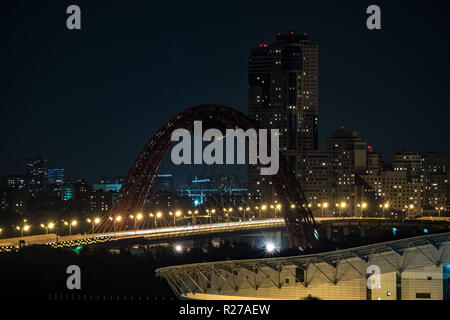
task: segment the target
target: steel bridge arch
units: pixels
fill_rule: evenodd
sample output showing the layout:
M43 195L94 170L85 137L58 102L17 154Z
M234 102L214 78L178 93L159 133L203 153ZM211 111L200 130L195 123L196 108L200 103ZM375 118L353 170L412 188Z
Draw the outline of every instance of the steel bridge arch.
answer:
M213 104L205 104L188 108L170 119L153 135L132 165L122 185L118 198L107 215L101 228L105 231L111 231L114 223L112 217L118 214L139 212L143 209L146 198L160 164L172 144L171 135L174 130L181 128L185 129L190 127L194 121L202 121L215 120L227 125L240 128L244 130L251 128L258 129L254 122L244 114L229 107ZM302 248L312 245L318 237L312 212L308 207L306 198L294 174L289 171L286 160L280 152L278 173L270 177L278 198L284 206L284 217L289 240L291 247Z

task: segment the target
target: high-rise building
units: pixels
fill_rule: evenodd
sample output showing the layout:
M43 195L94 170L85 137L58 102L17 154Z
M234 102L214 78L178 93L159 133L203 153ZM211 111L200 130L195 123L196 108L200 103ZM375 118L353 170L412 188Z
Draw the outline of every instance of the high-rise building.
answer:
M367 163L367 149L366 142L360 138L357 132L353 132L347 131L342 125L326 142L329 166L328 167L328 200L334 203L341 205L341 210L348 208L348 211L355 212L359 200L357 195L356 176L365 172Z
M69 178L68 180L67 178L62 188L63 191L61 195L63 200L71 200L73 210L75 210L80 214L87 214L90 210L90 204L91 198L90 198L92 187L87 181L83 179L79 179Z
M446 171L445 160L443 156L441 156L434 152L430 152L422 155L423 171L421 175L424 183L424 193L423 197L424 209L424 213L428 214L439 215L446 214L450 209L449 188L450 190L449 176Z
M156 174L154 178L154 185L158 191L169 192L173 193L175 192L174 183L174 178L172 174Z
M346 214L351 214L358 211L357 206L361 204L365 196L363 190L367 186L357 175L379 170L379 155L372 150L372 147L366 147L366 142L360 138L357 132L347 131L342 125L333 134L331 138L326 140L326 150L314 150L306 152L303 162L303 177L302 188L314 214L329 214L333 213ZM322 208L325 202L327 208Z
M421 153L414 150L402 150L394 153L393 159L393 163L392 163L394 171L406 171L406 176L409 182L418 182L422 181L423 161Z
M302 187L309 202L315 205L321 205L324 203L328 203L329 199L328 191L329 183L329 156L327 150L316 150L307 152L306 157L304 160L306 169L303 173L303 180Z
M12 189L19 190L25 189L26 185L26 178L22 175L7 175L3 176L2 186L10 190Z
M116 176L112 177L108 176L101 176L97 183L100 184L123 184L123 182L125 178L124 176Z
M36 197L36 195L44 190L47 184L48 178L47 179L48 172L47 161L47 157L44 155L31 155L27 157L26 168L26 176L28 189L32 197Z
M406 216L410 217L422 215L423 182L414 182L408 181L407 174L405 170L395 171L381 171L377 174L367 174L359 176L370 185L375 192L375 196L379 206L379 208L369 208L373 211L378 211L379 214L383 214L387 217L395 213L400 213L404 212Z
M66 184L62 186L61 191L61 199L65 201L66 201L70 200L74 198L74 185L72 184Z
M94 189L91 191L90 198L90 211L93 213L102 213L106 212L110 210L113 204L114 200L114 195L118 193L111 191L105 191L102 189Z
M392 166L394 171L405 171L408 182L419 182L423 184L423 199L422 203L424 215L438 215L445 214L450 210L448 193L449 191L449 178L446 170L444 157L441 156L434 152L422 153L412 150L405 150L401 151L397 151L394 155Z
M64 169L58 169L54 168L56 169L48 169L48 183L51 184L60 185L64 183Z
M375 152L374 148L373 147L369 145L367 148L366 159L366 174L378 174L382 168L381 165L381 157L379 153Z
M262 129L279 129L280 134L279 138L280 150L288 162L289 167L302 184L303 160L306 156L306 152L316 150L318 146L318 48L316 44L312 43L306 33L298 34L292 31L286 34L279 33L274 42L267 44L260 44L258 48L252 49L248 64L248 114ZM257 166L250 166L249 173L249 192L256 198L260 198L263 193L270 192L268 178L260 175Z

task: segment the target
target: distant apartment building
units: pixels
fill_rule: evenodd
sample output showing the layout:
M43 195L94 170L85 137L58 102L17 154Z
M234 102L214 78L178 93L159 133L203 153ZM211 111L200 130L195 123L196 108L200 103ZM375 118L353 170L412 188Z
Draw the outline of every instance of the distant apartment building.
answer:
M104 189L92 189L90 196L90 212L93 213L104 213L108 211L112 208L114 200L114 196L116 192L109 190L111 191L104 191Z
M340 127L326 143L326 149L309 151L304 159L304 180L302 187L307 197L309 205L315 215L346 214L361 216L364 212L373 216L384 214L412 216L425 215L445 215L449 210L449 177L445 167L445 159L434 152L423 154L412 150L395 152L392 163L383 162L380 155L354 132L347 131L344 127Z
M101 176L99 180L96 182L99 184L123 184L123 182L125 178L124 176Z
M439 215L450 211L450 204L449 191L450 193L449 175L446 169L445 161L444 157L434 152L430 152L422 155L423 171L423 180L425 188L424 191L424 210L426 214Z
M375 192L375 195L379 208L370 208L382 214L386 217L395 213L403 213L410 217L422 215L422 211L423 191L424 187L422 182L413 182L409 181L406 171L381 171L377 174L370 174L360 175L360 177L370 185Z
M25 190L26 188L26 177L23 175L4 175L2 180L2 186L7 189L10 190Z
M357 132L347 131L342 125L333 134L331 138L326 140L326 150L315 150L307 152L303 160L303 179L302 188L314 213L353 213L358 204L358 182L356 178L358 174L365 173L368 166L367 161L367 145L365 141L360 138ZM375 171L376 165L371 163L370 167ZM326 210L322 207L326 203Z
M423 180L423 161L421 153L413 150L404 150L400 151L394 152L392 165L394 171L405 171L408 181L413 182L419 182Z
M366 169L365 173L368 174L378 174L382 168L381 155L375 151L373 147L369 145L367 148L366 157Z
M166 192L175 193L175 187L174 176L171 174L158 174L154 177L153 185L154 185L156 190Z
M48 183L51 184L56 185L60 185L64 183L64 169L61 169L56 168L52 169L48 169L48 176L47 174L48 179Z
M48 181L48 176L47 178L48 173L47 158L45 155L31 155L27 157L26 168L26 176L27 186L31 196L36 197L38 193L45 191L46 186Z
M74 189L74 185L72 184L66 184L61 187L61 199L65 201L67 201L73 199L74 199L75 190Z
M412 150L398 151L394 154L392 165L394 171L405 171L408 182L421 182L423 185L423 199L422 204L423 210L423 214L428 215L439 215L450 210L449 205L449 178L446 170L444 157L441 156L434 152L422 153Z
M306 157L302 160L305 162L304 167L302 188L309 202L314 205L326 203L330 201L328 192L329 186L329 166L330 162L327 150L315 150L306 153Z
M360 138L357 132L349 132L342 126L326 142L329 161L329 168L328 172L329 178L329 186L328 190L329 196L329 200L333 203L338 204L345 203L344 210L347 205L351 212L357 206L356 189L356 175L365 172L366 166L366 149L367 145L365 141Z

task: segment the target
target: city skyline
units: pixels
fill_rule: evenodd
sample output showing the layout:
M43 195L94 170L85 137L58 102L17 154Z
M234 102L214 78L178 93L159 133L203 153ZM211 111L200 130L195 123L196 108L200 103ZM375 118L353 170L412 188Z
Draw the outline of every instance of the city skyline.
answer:
M450 300L450 173L445 161L449 160L447 83L450 71L448 1L436 0L431 4L422 1L354 0L343 2L324 0L220 2L120 2L78 0L74 2L7 0L0 2L1 71L0 218L0 294L1 301L77 302L130 302L161 309L166 317L280 316L280 310L294 314L305 307L322 312L312 300Z
M363 4L359 16L357 6L327 6L319 8L312 4L281 4L277 10L290 14L286 9L307 8L307 12L327 14L335 28L332 34L343 34L342 40L330 35L330 28L301 15L287 23L275 20L270 27L248 28L248 22L242 21L234 25L221 23L220 28L214 28L214 21L207 29L199 22L180 32L176 24L168 24L169 28L156 30L133 23L127 18L136 10L128 8L123 14L124 25L107 24L114 31L105 32L106 20L100 18L94 5L81 3L85 25L78 35L70 34L65 28L58 29L57 6L51 7L46 21L38 21L48 27L31 31L17 23L8 25L5 31L13 31L27 40L19 43L7 34L7 51L1 54L9 61L17 51L24 63L20 69L14 64L7 66L12 82L3 86L9 90L4 105L6 124L2 126L3 136L7 138L0 151L8 156L0 159L0 175L19 173L28 153L48 154L51 167L64 167L68 176L78 177L85 176L91 181L100 175L118 175L126 173L133 159L153 133L170 117L189 106L202 103L215 102L231 106L245 112L247 108L246 67L251 48L270 41L279 32L294 30L307 33L319 47L320 62L319 71L319 148L324 146L325 141L338 126L343 125L356 131L382 154L384 160L389 160L395 150L414 149L422 152L435 151L449 159L449 151L438 139L446 134L444 121L448 112L443 90L435 91L444 83L449 64L444 58L449 43L437 41L447 28L446 22L435 19L443 25L420 24L408 24L408 30L402 27L404 11L408 12L410 18L422 16L426 19L440 15L436 7L426 9L434 14L425 15L417 3L405 7L395 4L384 4L383 29L372 33L365 28ZM38 54L36 41L44 40L61 42L74 51L54 51L54 59L49 60L48 51ZM35 77L25 79L28 71L27 64L31 54L40 72L49 69L40 81ZM28 6L17 13L20 21L37 19L30 16L32 12L45 9ZM126 52L114 45L113 38L121 39L132 32L133 36ZM418 35L424 35L438 47L428 51L414 41ZM413 60L425 62L416 68L417 76L404 73ZM203 41L187 41L184 34L194 29ZM86 44L93 54L94 60L75 48ZM105 16L118 14L119 7L111 5L106 8ZM152 105L164 106L165 112L154 114ZM254 10L260 10L264 18L267 3L263 3ZM155 65L154 61L167 61L165 70ZM218 23L224 21L226 13L218 13ZM59 84L55 77L64 77L67 85ZM97 81L95 87L87 77L89 73ZM158 52L166 54L168 49L171 54L162 60ZM193 78L197 80L197 87L187 85ZM94 67L93 60L98 64L101 55L106 61ZM248 12L251 8L243 4L242 13ZM152 16L156 10L141 10ZM159 45L154 47L152 39L159 40ZM432 98L426 98L422 91L429 93ZM183 41L176 41L178 32ZM103 164L104 157L108 157L108 164ZM67 75L62 71L68 64ZM50 98L53 89L57 94ZM340 49L337 54L332 46ZM75 66L71 74L70 64ZM158 19L147 19L154 23ZM163 5L159 10L166 12ZM100 42L97 46L93 37Z

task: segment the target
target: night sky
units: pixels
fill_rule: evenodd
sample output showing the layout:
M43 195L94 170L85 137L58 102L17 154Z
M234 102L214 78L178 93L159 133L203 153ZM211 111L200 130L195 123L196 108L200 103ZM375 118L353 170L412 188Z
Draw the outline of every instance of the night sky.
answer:
M339 125L355 130L389 161L394 150L412 148L422 151L436 151L450 159L449 134L449 82L450 66L449 39L450 23L446 1L249 1L244 2L220 1L165 1L158 4L152 1L61 1L2 1L0 5L0 104L1 112L0 175L23 173L27 153L42 153L48 155L49 167L65 167L67 176L94 179L102 175L124 175L153 133L172 116L190 106L205 103L223 104L247 113L247 61L251 48L273 40L278 32L307 32L313 42L319 44L319 125L320 147ZM74 3L81 7L82 30L70 32L66 27L66 7ZM382 14L382 30L371 31L366 28L366 7L371 4L379 4Z

